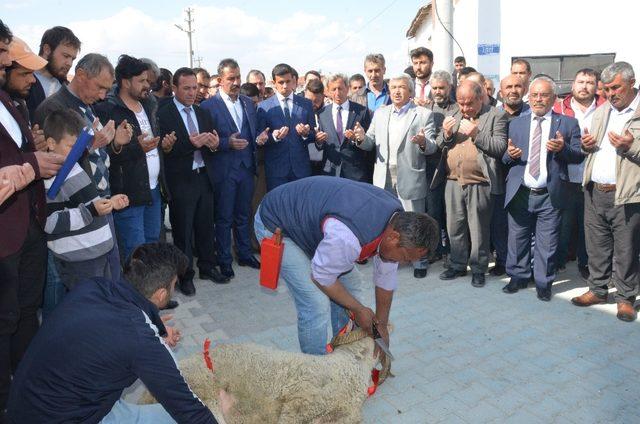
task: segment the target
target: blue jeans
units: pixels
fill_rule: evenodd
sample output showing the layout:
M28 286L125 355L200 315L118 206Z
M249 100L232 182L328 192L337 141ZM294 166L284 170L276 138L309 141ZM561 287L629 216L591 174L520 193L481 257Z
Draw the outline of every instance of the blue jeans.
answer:
M102 419L101 424L119 424L123 423L132 424L175 424L176 422L164 408L160 404L140 405L133 404L118 400L114 405L111 411Z
M310 279L311 271L311 259L290 238L282 237L285 245L280 275L285 281L296 306L298 326L298 335L301 352L320 356L326 353L326 348L329 325L331 322L332 334L336 335L339 331L348 321L348 313L343 307L335 303L316 286ZM363 303L364 287L360 271L355 266L350 272L341 276L339 281L359 302ZM265 227L257 210L254 221L254 227L257 240L260 244L262 239L270 237L274 234Z
M156 188L150 191L152 200L151 205L135 206L130 206L122 210L113 213L117 233L117 237L122 253L122 257L125 262L134 249L140 245L145 243L156 242L159 240L161 223L161 198L159 185Z
M43 320L47 318L58 304L61 302L66 292L65 287L59 275L56 265L54 261L54 257L51 251L47 250L48 257L47 260L47 269L45 285L43 296L42 315Z

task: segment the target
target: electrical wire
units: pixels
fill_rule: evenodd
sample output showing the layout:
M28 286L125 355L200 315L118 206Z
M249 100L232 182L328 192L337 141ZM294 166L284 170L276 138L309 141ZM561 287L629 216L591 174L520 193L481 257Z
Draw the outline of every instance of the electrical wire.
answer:
M437 1L436 1L434 2L433 3L433 9L435 10L436 16L440 24L443 28L449 35L456 44L460 50L463 57L465 57L464 51L463 50L461 46L453 35L447 28L443 23L440 17L438 12Z

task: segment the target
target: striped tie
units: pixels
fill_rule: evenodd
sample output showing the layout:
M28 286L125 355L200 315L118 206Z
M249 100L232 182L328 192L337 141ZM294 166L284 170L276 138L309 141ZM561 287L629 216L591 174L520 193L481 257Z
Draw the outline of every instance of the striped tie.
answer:
M533 117L537 122L536 128L535 128L531 145L531 150L529 160L529 172L531 176L535 179L539 178L540 172L540 163L541 141L542 129L541 127L542 121L546 118L542 117Z

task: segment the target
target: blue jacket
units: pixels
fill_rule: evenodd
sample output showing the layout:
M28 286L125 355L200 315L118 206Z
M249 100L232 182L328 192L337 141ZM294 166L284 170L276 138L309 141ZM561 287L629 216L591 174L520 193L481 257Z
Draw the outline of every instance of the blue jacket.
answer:
M243 122L243 126L248 123L248 133L242 137L246 137L249 144L244 150L234 150L229 145L229 141L230 135L243 130L237 128L236 124L231 115L219 92L215 96L200 104L201 109L208 111L210 114L214 123L214 128L219 136L220 140L216 155L208 156L213 170L214 182L220 182L225 180L228 176L229 172L236 161L241 161L245 155L251 163L252 172L255 172L256 166L255 159L257 114L256 109L251 99L242 95L238 95L244 111Z
M581 151L581 134L578 121L574 118L552 113L549 138L555 138L556 131L560 131L564 139L564 149L558 153L552 152L547 152L547 188L553 208L562 209L566 203L566 197L563 191L565 184L569 181L567 167L567 163L580 163L584 157ZM529 143L531 123L531 114L519 116L509 123L509 137L514 145L522 150L522 156L515 161L505 152L502 160L509 168L505 199L505 208L509 204L519 189L524 183L524 174L529 154ZM546 149L545 145L540 147Z
M316 124L312 104L309 100L294 94L291 115L291 122L287 123L278 99L275 95L258 104L258 135L268 126L270 135L268 140L264 146L265 152L265 170L267 179L272 178L286 177L291 170L297 179L312 175L308 148L308 144L315 141L315 130ZM289 126L289 133L283 140L277 141L273 138L272 132L284 126ZM301 137L295 129L297 124L309 125L311 130L306 140Z
M181 423L217 423L212 414L191 391L178 370L170 350L161 338L166 332L157 307L144 297L127 281L114 282L104 279L86 280L73 289L45 322L31 343L14 376L8 403L8 415L10 424L71 422L98 423L108 414L125 389L139 378L175 420Z

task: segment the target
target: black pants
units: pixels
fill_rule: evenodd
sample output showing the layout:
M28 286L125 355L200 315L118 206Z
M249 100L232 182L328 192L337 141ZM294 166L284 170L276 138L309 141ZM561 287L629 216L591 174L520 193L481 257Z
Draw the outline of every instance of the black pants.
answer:
M212 187L205 169L201 168L200 172L193 171L182 178L179 184L172 185L171 190L172 198L169 205L170 218L172 229L173 243L189 258L189 267L182 279L193 279L195 273L193 267L193 257L197 255L198 261L197 265L199 269L208 271L215 266L216 260L215 254L214 209L214 196ZM193 248L195 243L195 253Z
M24 243L20 250L13 255L0 259L0 411L4 410L8 396L11 378L39 326L37 311L41 304L42 300L47 260L47 251L45 235L36 220L32 218Z
M585 208L584 212L586 245L590 275L588 282L590 290L600 296L605 296L607 292L607 283L611 278L617 290L615 297L616 301L634 302L638 291L640 274L639 270L640 238L640 203L614 206L615 191L607 192L600 192L591 183L585 191ZM615 257L615 273L612 272L612 262Z

